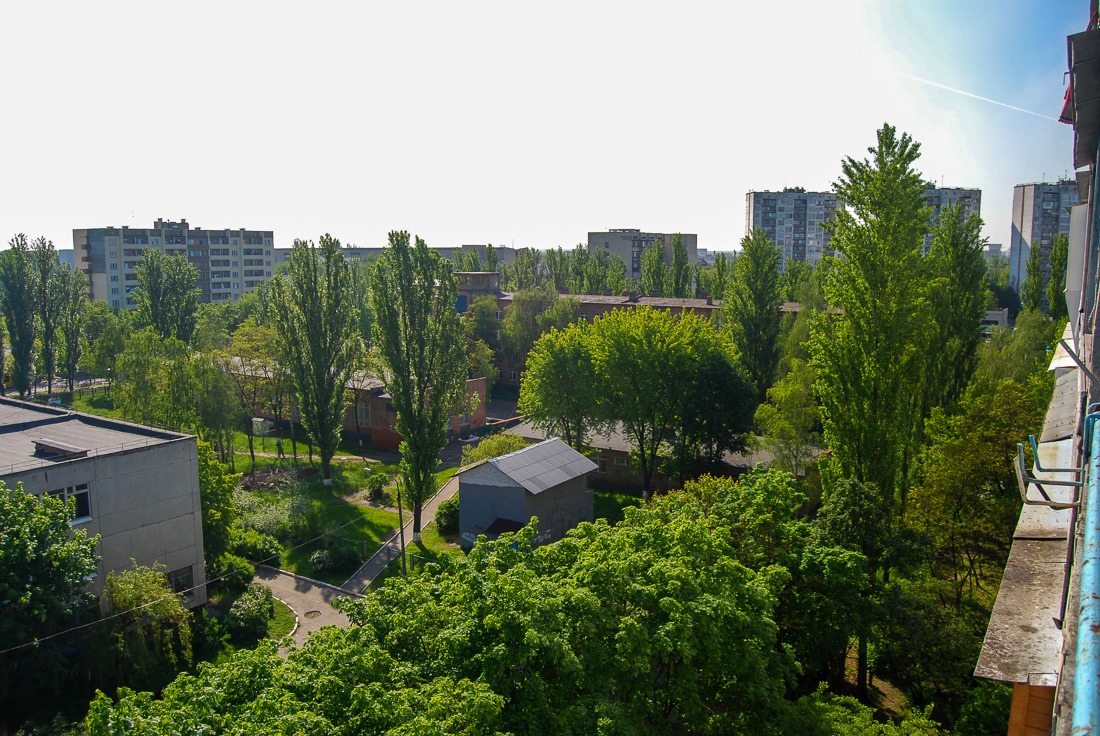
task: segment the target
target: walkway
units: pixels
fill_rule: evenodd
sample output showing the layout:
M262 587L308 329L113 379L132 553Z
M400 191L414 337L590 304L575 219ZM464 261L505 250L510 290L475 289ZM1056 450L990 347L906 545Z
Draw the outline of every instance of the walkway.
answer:
M372 557L367 560L360 569L341 586L348 591L363 591L401 552L401 536L396 531ZM458 477L451 477L440 491L424 505L422 512L422 520L423 526L433 520L440 504L454 496L458 490ZM406 547L412 542L412 532L413 522L411 518L405 525L404 536Z
M257 565L253 582L269 588L275 596L288 605L294 612L298 619L298 626L294 634L295 643L300 646L309 634L327 625L346 627L349 623L348 617L331 606L331 602L338 597L349 597L348 591L339 589L319 581L314 581L263 565Z

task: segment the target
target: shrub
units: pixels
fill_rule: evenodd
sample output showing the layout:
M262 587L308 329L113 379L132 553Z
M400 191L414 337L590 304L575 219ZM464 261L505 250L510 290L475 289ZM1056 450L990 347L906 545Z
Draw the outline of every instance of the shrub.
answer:
M528 442L518 435L506 434L498 434L484 438L475 446L467 445L463 447L461 463L464 466L483 460L494 458L520 450L527 446Z
M255 574L255 567L249 560L235 554L227 553L218 560L214 567L214 577L219 578L221 583L231 591L243 591L251 582Z
M441 503L436 513L435 520L437 528L440 534L447 537L459 534L459 496L457 495Z
M311 565L319 572L326 572L338 570L350 570L361 564L361 557L358 545L344 540L340 540L325 548L314 552L310 558Z
M368 497L372 502L379 503L384 503L388 500L385 492L386 478L382 473L373 473L366 479L366 486L368 493Z
M239 556L257 562L263 562L277 565L280 551L280 544L276 538L251 528L244 528L235 526L230 530L229 552L233 555Z
M233 604L228 615L228 627L233 636L239 640L257 640L266 635L268 621L274 617L274 600L271 591L266 587L256 584L250 584L244 592Z
M221 618L209 616L204 608L192 621L192 644L195 654L199 657L204 659L212 656L221 650L229 636L225 621Z

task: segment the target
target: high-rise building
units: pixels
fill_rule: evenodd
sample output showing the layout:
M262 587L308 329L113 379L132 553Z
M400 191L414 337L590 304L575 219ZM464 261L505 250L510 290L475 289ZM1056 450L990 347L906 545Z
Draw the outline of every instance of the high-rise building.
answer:
M1070 208L1079 204L1079 192L1076 180L1062 180L1056 183L1038 183L1017 185L1014 189L1012 212L1012 225L1010 247L1010 284L1016 291L1027 277L1027 264L1031 254L1031 249L1037 245L1041 248L1044 273L1049 274L1049 253L1054 236L1058 234L1068 234L1070 229Z
M184 255L199 271L197 285L200 303L217 303L234 301L271 278L273 270L273 232L241 229L209 230L190 226L186 220L175 222L157 219L152 228L111 227L73 230L75 265L87 275L91 298L105 301L113 308L130 309L136 305L131 294L138 284L136 268L145 250L154 249L169 255Z
M823 256L831 253L828 246L830 234L821 226L831 218L838 205L837 196L830 192L808 192L801 187L785 188L782 192L768 191L750 191L746 196L746 232L756 229L763 230L782 252L784 264L790 259L816 264Z
M611 255L618 255L626 265L626 275L628 279L640 279L641 273L642 253L646 247L656 242L662 244L666 264L672 264L673 236L669 234L645 232L629 229L614 229L604 232L588 232L588 248L590 252L602 250ZM687 251L690 263L695 264L698 260L697 234L682 233L681 235L683 244Z
M961 215L964 220L972 216L980 216L981 190L977 189L935 187L935 184L928 183L924 194L926 205L932 209L931 220L935 221L939 216L943 208L956 204L961 205ZM933 236L930 231L924 238L924 253L928 253L931 248L933 240Z

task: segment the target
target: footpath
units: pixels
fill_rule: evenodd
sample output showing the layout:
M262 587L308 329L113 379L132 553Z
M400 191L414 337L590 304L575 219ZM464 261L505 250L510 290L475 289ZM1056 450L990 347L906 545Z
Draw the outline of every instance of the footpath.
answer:
M301 645L309 634L327 625L346 627L349 623L347 616L335 609L331 602L340 597L350 597L349 592L324 583L299 576L264 565L257 565L253 582L263 585L271 590L274 595L290 607L297 617L298 623L293 637L297 645Z

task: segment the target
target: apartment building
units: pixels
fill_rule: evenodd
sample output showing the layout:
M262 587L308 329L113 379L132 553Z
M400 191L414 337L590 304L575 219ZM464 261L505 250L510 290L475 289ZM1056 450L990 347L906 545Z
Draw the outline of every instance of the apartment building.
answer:
M832 218L839 204L836 195L830 192L808 192L802 187L791 187L780 191L750 191L746 196L746 233L754 229L761 230L782 250L783 266L788 260L805 261L814 265L824 256L833 254L829 246L830 235L823 225Z
M641 279L642 254L647 247L655 243L662 244L666 264L672 265L673 247L673 234L645 232L632 228L614 229L604 232L588 232L588 251L592 253L602 250L610 255L618 255L626 265L626 275L628 279ZM681 233L682 241L687 251L690 263L695 264L698 260L697 234Z
M1027 277L1027 265L1033 247L1041 247L1044 275L1049 274L1049 254L1054 236L1058 234L1068 234L1070 230L1070 208L1081 203L1077 182L1071 178L1053 183L1037 183L1017 185L1014 189L1012 209L1012 225L1010 247L1010 284L1016 291Z
M946 207L957 204L961 205L961 215L964 220L972 216L980 217L981 197L981 190L966 188L950 188L938 187L934 184L928 183L924 195L926 204L932 211L930 220L935 221ZM933 235L930 231L924 238L923 252L926 254L932 249Z
M0 397L0 480L11 490L21 483L23 491L37 495L49 494L74 503L76 514L73 525L101 538L96 552L101 559L88 587L92 593L101 594L107 572L130 569L133 561L142 566L162 566L175 590L185 595L189 607L206 603L201 503L198 481L197 446L195 437Z
M135 306L132 293L138 284L136 268L145 250L156 249L166 254L183 256L200 271L196 286L200 290L199 303L219 303L235 301L271 278L274 265L273 231L238 229L211 230L191 226L185 219L178 222L157 219L151 228L111 227L73 230L74 262L87 276L91 298L105 301L114 308L130 309Z

